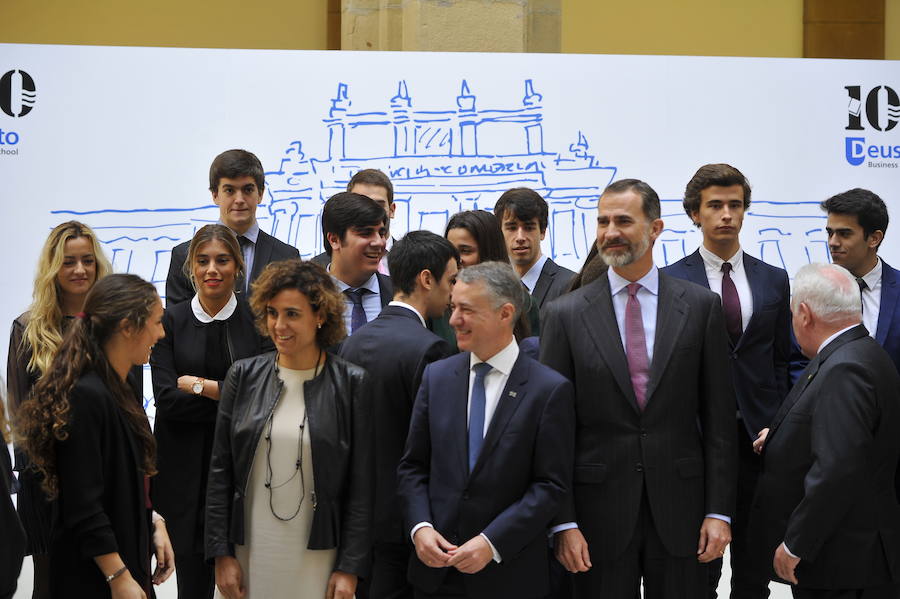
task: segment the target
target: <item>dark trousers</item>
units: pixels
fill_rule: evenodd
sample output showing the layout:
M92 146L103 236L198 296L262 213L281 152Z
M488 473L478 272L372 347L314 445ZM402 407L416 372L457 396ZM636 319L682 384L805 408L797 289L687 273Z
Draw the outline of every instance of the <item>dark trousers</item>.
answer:
M176 576L178 592L178 599L212 599L215 589L215 570L213 566L207 564L202 553L176 554Z
M572 574L568 572L556 558L552 545L549 549L548 561L549 563L549 584L550 590L545 599L572 599L573 595Z
M755 565L748 537L748 526L753 499L762 464L761 457L753 452L751 439L742 419L737 419L738 454L738 480L736 510L732 522L732 541L730 548L732 574L730 599L765 599L769 596L768 579ZM709 582L709 599L716 599L723 562L721 558L710 563L708 568Z
M792 592L794 599L896 599L900 594L900 586L896 583L892 583L882 586L863 589L847 590L823 590L799 588L795 586L791 587Z
M369 595L370 599L413 599L413 590L407 579L407 571L412 547L405 543L385 543L375 543L373 553L374 557Z
M465 585L463 581L463 574L454 568L449 568L444 580L441 585L435 593L427 593L417 588L413 591L415 599L453 599L466 597L466 592Z
M631 599L640 596L640 584L643 579L644 599L695 599L704 595L707 583L707 566L698 562L696 556L678 557L670 555L666 550L657 532L647 499L644 493L633 538L623 553L615 560L601 561L592 555L593 567L588 572L575 574L572 579L575 589L574 597L581 599Z

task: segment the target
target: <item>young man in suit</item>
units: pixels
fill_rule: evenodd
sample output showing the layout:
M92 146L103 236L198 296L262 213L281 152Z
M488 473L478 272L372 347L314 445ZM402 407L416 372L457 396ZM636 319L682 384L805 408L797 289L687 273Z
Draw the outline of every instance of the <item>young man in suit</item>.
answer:
M376 485L375 492L374 559L369 597L373 599L412 599L413 593L406 576L411 549L399 506L397 491L397 469L408 433L412 408L425 366L452 354L449 344L426 328L426 319L443 315L450 301L450 295L458 270L459 255L455 247L444 238L429 231L412 231L397 242L389 257L395 293L394 298L373 321L363 326L341 345L340 356L364 368L370 373L375 386L373 412L374 417Z
M500 222L510 260L521 280L541 309L545 304L566 292L575 273L557 264L550 258L542 254L541 243L545 236L548 224L548 204L535 190L523 187L510 189L501 195L494 207L494 214Z
M345 305L344 319L348 335L352 334L361 326L374 319L393 297L391 278L378 272L379 265L384 255L387 235L387 215L382 207L369 197L351 192L342 192L333 196L325 203L322 214L322 229L330 262L327 268L344 297Z
M721 557L730 538L730 519L734 513L736 482L735 406L722 309L717 295L702 287L659 272L652 260L652 245L663 230L658 196L648 184L629 178L608 185L598 203L597 247L609 270L597 279L545 306L540 359L574 382L578 418L573 492L554 521L557 558L572 573L576 598L637 596L642 579L646 598L695 598L706 594L706 563Z
M300 257L298 250L260 230L256 217L257 207L261 200L265 187L264 171L260 161L254 154L242 149L233 149L222 153L214 159L209 171L209 188L214 202L220 209L220 223L228 227L238 236L248 276L238 281L236 292L245 296L249 294L250 286L269 262ZM173 247L166 283L166 305L171 306L192 298L194 294L193 288L183 269L190 242L188 240Z
M790 583L795 598L864 599L896 598L900 589L900 549L895 542L900 535L900 510L892 487L900 448L900 404L897 400L900 377L887 354L861 324L859 289L853 275L838 265L807 264L795 276L792 302L794 335L810 363L778 411L770 429L756 443L762 451L764 466L753 507L752 533L754 550L772 579Z
M738 490L735 516L732 523L731 568L731 598L768 598L768 578L753 570L746 539L749 514L762 461L751 447L761 430L769 425L790 387L789 367L791 347L790 322L790 288L787 274L784 270L767 264L743 252L739 238L743 220L750 203L751 190L748 181L738 169L726 164L709 164L700 168L687 185L683 203L685 211L702 233L703 239L698 250L666 268L661 272L707 287L722 297L738 411L736 438L738 450ZM709 596L715 599L723 561L717 558L709 565Z
M391 251L394 240L390 233L390 221L394 219L396 207L393 200L393 186L386 174L377 169L362 169L354 174L347 186L347 191L364 195L372 199L384 209L389 219L387 223L388 235L386 242L386 253L379 266L379 272L390 277L387 256ZM330 255L326 252L322 252L311 260L324 268L330 263Z
M417 598L536 599L548 592L547 528L570 486L573 454L574 420L571 384L557 373L520 353L512 329L526 298L519 279L507 264L487 262L460 270L452 296L453 308L451 320L462 353L427 366L414 407L406 448L398 470L398 492L416 553L410 560L409 577Z

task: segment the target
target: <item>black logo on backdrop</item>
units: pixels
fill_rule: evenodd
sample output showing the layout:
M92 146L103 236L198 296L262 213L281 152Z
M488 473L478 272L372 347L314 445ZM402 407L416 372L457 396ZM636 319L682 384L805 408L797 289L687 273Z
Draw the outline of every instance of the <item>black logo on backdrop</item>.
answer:
M36 97L36 90L33 78L26 72L22 70L12 70L5 73L0 79L0 109L9 116L14 117L22 117L28 114L32 109L34 105ZM16 73L21 74L21 90L13 90L13 78ZM18 114L13 113L13 102L16 97L21 98L21 108Z
M866 94L864 105L861 93L861 86L844 86L850 97L847 130L854 130L859 131L864 130L862 118L864 113L867 120L871 127L878 131L890 131L895 127L900 119L900 98L895 90L887 86L876 86ZM883 88L886 92L887 98L886 123L881 123L880 118L879 93Z

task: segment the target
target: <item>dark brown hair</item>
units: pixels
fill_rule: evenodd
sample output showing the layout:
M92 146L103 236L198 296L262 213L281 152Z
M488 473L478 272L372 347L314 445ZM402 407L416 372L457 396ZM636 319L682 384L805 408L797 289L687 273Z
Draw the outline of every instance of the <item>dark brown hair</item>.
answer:
M495 215L483 210L472 210L455 213L448 222L444 234L445 238L451 229L463 228L470 233L478 245L480 262L497 261L509 263L509 258L499 221Z
M521 187L510 189L503 193L497 201L494 207L494 216L502 223L507 214L524 222L534 219L538 221L539 228L542 233L546 231L548 224L548 204L537 192L529 188Z
M365 184L382 187L386 190L387 194L388 205L393 204L393 187L391 182L385 173L377 169L362 169L354 174L347 186L347 191L351 192L353 187L357 184Z
M305 295L314 311L323 317L322 326L317 330L316 341L321 349L331 347L347 336L343 317L344 302L331 277L322 267L310 261L302 261L297 258L269 263L252 285L250 304L256 318L257 327L264 336L270 336L266 321L266 311L268 303L280 292L287 289L293 289Z
M221 178L235 179L240 177L249 176L253 178L260 193L265 189L265 177L264 170L260 161L255 155L248 151L241 149L232 149L219 154L212 162L209 173L209 188L213 193L217 192L219 184Z
M713 186L729 187L735 185L741 185L743 190L743 203L745 211L750 206L751 190L748 179L736 168L727 164L708 164L701 167L687 184L684 195L683 206L687 215L693 220L693 213L699 211L701 204L701 194L703 190Z
M195 233L190 243L187 257L183 266L183 271L196 291L196 283L193 277L193 269L195 258L201 247L214 240L223 241L237 265L236 280L245 271L245 264L237 237L231 229L221 224L210 224L202 227Z
M153 308L160 300L154 285L133 274L112 274L96 282L86 297L83 316L76 319L69 328L48 370L34 387L30 401L23 402L17 411L16 426L17 437L43 478L42 485L49 498L54 498L58 492L55 442L67 440L70 411L69 395L79 380L88 370L95 372L110 391L142 449L141 461L144 475L156 474L155 463L156 445L141 403L129 386L113 369L103 349L104 344L121 328L123 319L133 329L143 329Z

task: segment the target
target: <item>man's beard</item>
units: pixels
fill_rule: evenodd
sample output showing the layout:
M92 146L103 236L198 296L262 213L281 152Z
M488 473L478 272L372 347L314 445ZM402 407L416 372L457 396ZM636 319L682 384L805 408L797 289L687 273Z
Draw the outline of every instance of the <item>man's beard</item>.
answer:
M605 251L600 245L600 254L603 260L611 267L622 267L631 264L641 257L649 250L650 244L650 239L649 234L644 234L640 240L634 243L630 243L621 238L617 238L607 243L607 245L614 244L624 244L628 247L623 251L614 253Z

